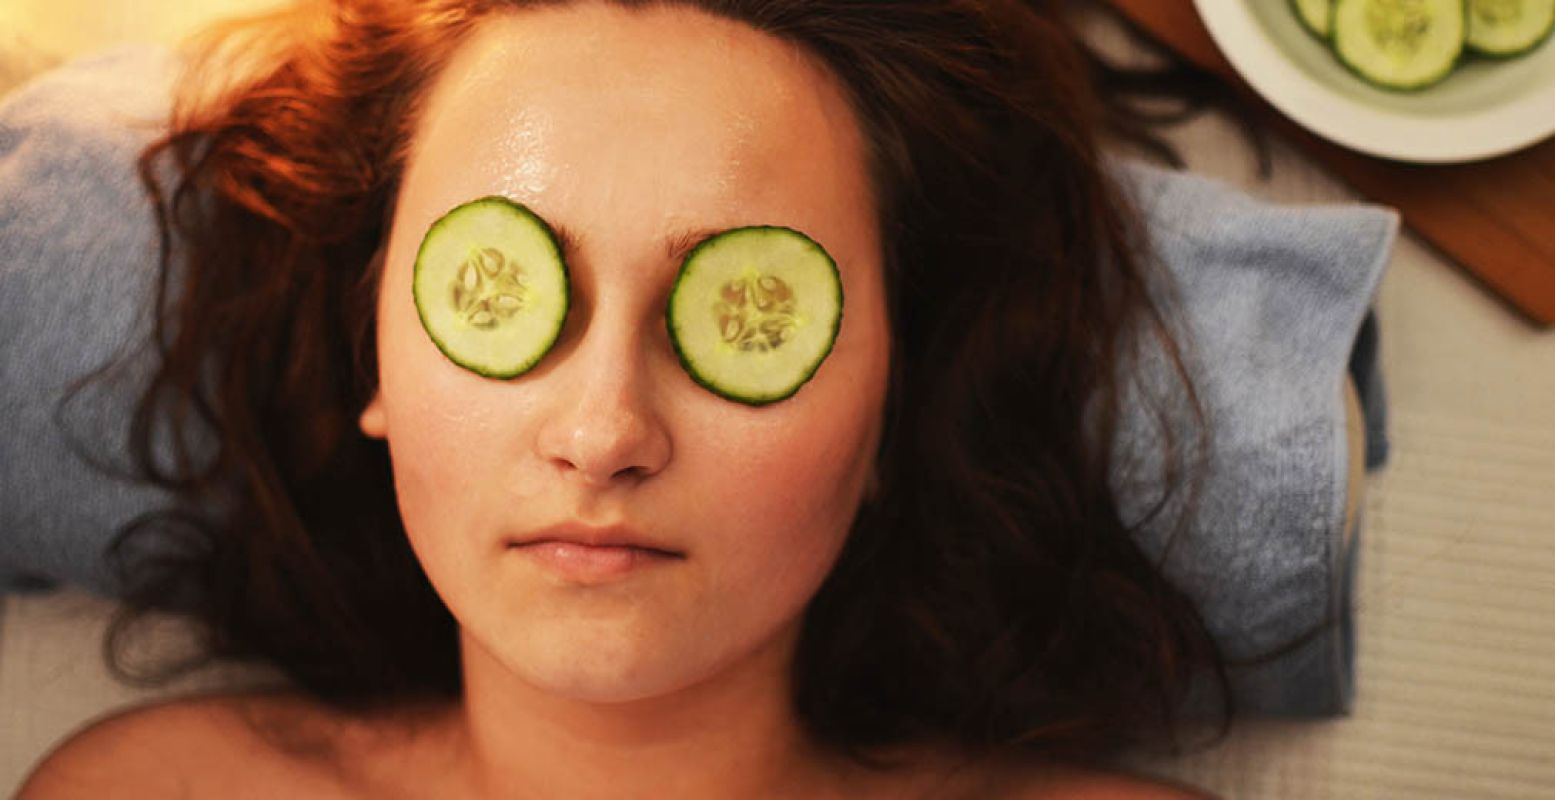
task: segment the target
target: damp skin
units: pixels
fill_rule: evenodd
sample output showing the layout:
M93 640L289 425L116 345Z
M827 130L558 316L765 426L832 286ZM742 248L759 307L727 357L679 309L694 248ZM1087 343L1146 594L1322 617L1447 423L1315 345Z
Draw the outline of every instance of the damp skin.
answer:
M430 580L459 623L473 728L518 750L555 747L542 725L518 731L502 719L528 718L540 707L607 728L616 716L582 711L713 696L731 680L748 681L737 708L693 702L726 737L691 762L740 741L742 725L786 719L785 671L803 609L836 561L868 482L880 437L890 353L879 239L858 122L839 85L820 65L782 41L734 22L673 6L631 11L597 3L524 11L483 23L433 83L409 156L388 245L378 316L379 390L361 418L363 432L388 441L405 532ZM663 323L666 300L680 263L670 244L689 233L759 224L781 224L807 233L835 259L848 305L833 351L803 390L783 402L757 408L729 402L696 384L679 364ZM409 289L415 252L430 223L460 202L491 194L507 196L573 236L577 249L567 254L572 306L555 346L535 368L510 382L483 378L446 360L420 326ZM504 538L574 518L597 525L625 522L686 555L674 567L602 586L565 586L505 556Z

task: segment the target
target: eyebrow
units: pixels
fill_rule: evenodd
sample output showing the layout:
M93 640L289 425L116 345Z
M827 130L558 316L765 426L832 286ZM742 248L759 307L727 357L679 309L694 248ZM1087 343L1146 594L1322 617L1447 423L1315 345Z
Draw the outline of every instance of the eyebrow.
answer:
M712 228L698 228L679 231L665 238L665 255L671 262L680 263L696 245L720 231ZM551 223L551 227L556 236L561 247L563 259L571 259L579 254L584 239L582 235L558 223Z

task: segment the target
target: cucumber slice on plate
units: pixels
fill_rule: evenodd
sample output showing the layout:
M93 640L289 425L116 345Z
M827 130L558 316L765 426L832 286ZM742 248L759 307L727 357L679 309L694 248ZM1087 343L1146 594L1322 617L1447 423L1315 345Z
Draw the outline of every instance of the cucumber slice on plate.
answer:
M433 342L451 361L488 378L513 378L531 369L553 345L562 330L569 307L569 275L553 230L539 217L521 204L499 196L489 196L458 205L431 225L420 246L414 268L413 293L420 320Z
M1467 25L1467 0L1336 0L1333 13L1332 45L1339 60L1363 79L1379 87L1394 90L1418 90L1437 83L1451 72L1463 51Z
M757 406L780 401L796 393L814 374L833 347L842 320L843 298L841 280L835 262L820 245L798 231L778 226L751 226L724 231L699 243L684 260L670 294L666 314L668 332L682 364L695 381L724 398Z
M1528 51L1544 40L1555 28L1555 0L1469 0L1469 16L1467 45L1478 53L1498 57L1514 56Z
M1328 39L1331 27L1333 0L1290 0L1297 17L1310 32L1322 39Z

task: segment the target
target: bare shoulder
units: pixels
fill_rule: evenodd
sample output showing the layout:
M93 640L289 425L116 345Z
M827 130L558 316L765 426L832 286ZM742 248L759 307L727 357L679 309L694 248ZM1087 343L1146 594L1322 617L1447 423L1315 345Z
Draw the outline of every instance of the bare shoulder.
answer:
M36 766L18 794L20 800L109 796L119 798L199 796L219 786L223 796L241 796L241 789L252 791L319 783L303 762L261 733L265 726L288 720L323 720L319 711L297 696L280 693L256 692L177 698L115 712L88 723L59 744ZM324 741L321 726L311 725L292 729L313 731L315 742Z

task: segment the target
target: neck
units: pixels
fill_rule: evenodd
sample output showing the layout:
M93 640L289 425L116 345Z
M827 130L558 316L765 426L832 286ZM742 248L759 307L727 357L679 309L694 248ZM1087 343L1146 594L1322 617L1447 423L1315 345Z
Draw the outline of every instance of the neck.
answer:
M797 626L745 660L708 679L661 696L611 703L590 702L547 692L525 682L467 634L460 634L465 686L460 726L475 796L510 798L615 798L637 796L692 798L820 797L823 785L837 786L838 770L809 744L792 709L790 667L797 636Z

